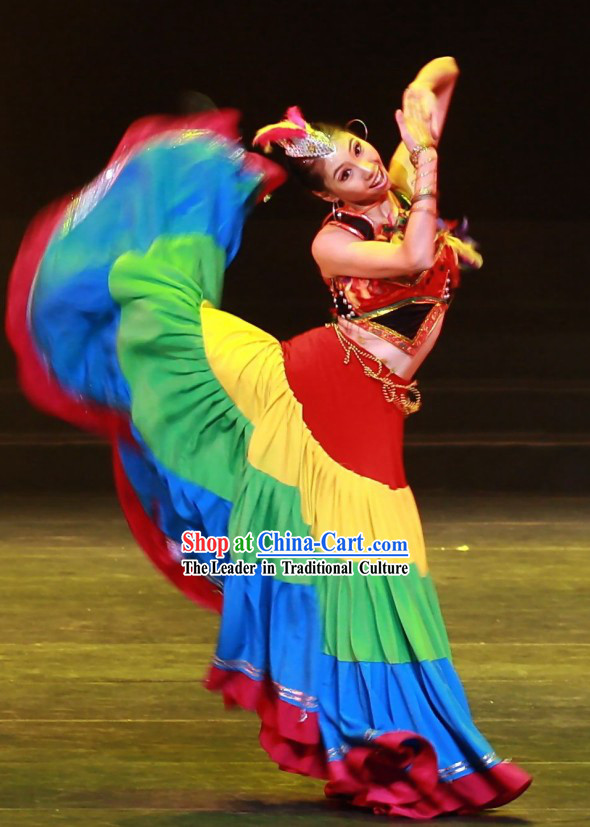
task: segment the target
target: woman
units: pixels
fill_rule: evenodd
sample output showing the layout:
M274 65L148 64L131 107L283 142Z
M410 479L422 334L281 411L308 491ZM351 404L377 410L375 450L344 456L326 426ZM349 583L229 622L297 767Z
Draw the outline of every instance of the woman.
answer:
M368 142L334 125L319 127L317 134L326 136L326 148L317 158L301 158L286 145L286 158L296 176L316 195L332 204L332 214L327 216L312 245L312 253L333 296L341 332L373 353L397 376L410 379L435 344L454 287L458 286L457 255L452 256L449 247L459 253L465 264L480 267L483 260L473 247L446 233L439 233L435 244L436 229L448 226L436 218L437 146L458 71L453 58L441 58L428 64L404 93L404 112L397 110L396 117L403 140L391 161L389 175L377 151ZM258 131L255 142L267 147L273 140L283 145L289 132L288 121ZM295 106L286 114L292 118L291 127L306 125ZM436 260L439 271L446 271L445 279L431 271ZM415 147L415 168L411 165L410 154ZM436 97L431 89L431 84L440 90Z
M56 414L104 434L112 441L117 491L135 537L157 566L191 598L221 612L220 635L207 686L222 693L226 702L258 711L262 745L281 768L329 780L325 792L378 812L423 819L447 812L466 813L511 801L531 783L527 773L499 759L475 727L453 665L435 591L428 574L421 527L401 459L403 418L420 400L409 379L433 339L456 275L455 244L447 231L436 240L433 192L419 192L402 241L383 245L381 236L402 236L402 206L393 201L376 151L363 141L364 158L344 157L354 136L320 134L293 108L296 121L260 131L256 143L280 140L320 175L322 197L343 196L346 182L332 183L344 160L352 172L345 207L315 238L313 251L341 312L350 317L283 342L218 308L226 265L237 252L244 213L284 179L280 169L262 156L243 152L237 133L237 112L225 111L182 120L148 119L131 127L104 173L77 197L40 216L25 238L11 277L7 326L20 361L22 385L33 401ZM275 563L275 574L265 574L248 539L265 531L318 539L330 531L342 538L363 536L365 549L378 539L404 538L409 550L406 576L363 574L354 562L350 574L322 575L318 560L296 572ZM258 563L252 576L212 572L202 577L184 577L183 531L230 537L229 564ZM405 145L426 144L414 152L421 189L435 190L435 126L406 95L405 112L396 114ZM363 315L374 311L375 283L419 297L387 311L406 315L378 321ZM343 227L376 219L382 211L393 230L377 222L375 240L361 240ZM189 558L205 564L212 556L200 551ZM423 282L439 291L430 296Z

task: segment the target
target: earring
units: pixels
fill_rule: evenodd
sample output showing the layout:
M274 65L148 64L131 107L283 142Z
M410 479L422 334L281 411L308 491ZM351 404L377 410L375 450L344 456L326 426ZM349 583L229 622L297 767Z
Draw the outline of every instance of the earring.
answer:
M367 140L368 136L368 130L367 126L364 121L358 118L354 118L354 119L349 120L345 125L347 129L349 128L351 124L356 123L360 123L362 126L364 130L364 140Z
M336 205L338 203L339 199L336 199L332 201L332 213L335 220L337 220Z

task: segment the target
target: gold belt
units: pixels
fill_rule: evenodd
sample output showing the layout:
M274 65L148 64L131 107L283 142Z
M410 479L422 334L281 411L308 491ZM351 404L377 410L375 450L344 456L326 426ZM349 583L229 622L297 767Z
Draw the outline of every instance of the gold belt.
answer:
M415 380L409 384L396 383L391 377L395 375L378 357L360 348L344 335L340 329L337 322L326 323L326 327L333 327L338 338L345 352L344 364L349 364L351 353L355 355L362 367L365 375L382 383L382 388L385 399L388 403L392 403L406 416L417 412L421 406L421 394ZM362 360L363 358L371 359L379 366L376 371Z

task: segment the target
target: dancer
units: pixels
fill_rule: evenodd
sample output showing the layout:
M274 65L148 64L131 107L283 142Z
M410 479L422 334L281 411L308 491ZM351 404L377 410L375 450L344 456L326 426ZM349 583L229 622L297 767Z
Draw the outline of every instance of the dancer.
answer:
M420 404L412 375L438 332L458 277L458 252L477 263L476 251L436 223L434 202L437 124L412 95L396 116L405 147L417 166L414 205L391 193L380 159L365 140L360 157L353 133L318 129L293 106L282 123L259 131L256 144L278 143L315 175L314 191L327 200L343 199L314 241L313 253L332 292L338 321L283 342L219 308L224 271L238 250L244 214L285 179L280 167L258 154L243 151L237 131L238 113L228 109L184 119L147 119L131 126L107 168L87 189L42 214L26 233L9 286L7 330L19 358L21 382L32 401L55 414L100 433L112 442L117 493L135 538L157 566L189 597L221 612L220 638L206 683L229 703L255 710L261 719L261 744L281 768L329 780L325 792L377 812L423 819L450 812L467 813L509 802L528 786L531 778L516 766L501 760L475 726L454 666L426 557L419 518L402 466L403 418ZM263 574L256 550L234 542L265 531L318 539L330 531L342 538L363 535L365 549L376 540L404 538L410 551L406 576L363 574L355 560L351 575L329 576L316 572ZM211 561L206 551L185 554L181 542L185 530L231 538L228 563L257 562L254 575L184 576L183 560Z

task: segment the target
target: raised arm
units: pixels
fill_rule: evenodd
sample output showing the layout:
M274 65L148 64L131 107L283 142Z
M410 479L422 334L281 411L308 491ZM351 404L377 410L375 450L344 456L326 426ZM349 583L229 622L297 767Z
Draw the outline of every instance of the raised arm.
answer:
M436 143L440 140L452 96L459 73L458 65L453 57L448 56L434 59L425 65L403 93L403 108L405 113L410 114L420 112L422 117L431 123L431 130ZM409 194L412 190L412 183L414 172L409 159L409 152L402 140L392 157L389 168L389 176L394 186Z
M401 244L385 243L381 241L357 241L345 230L328 225L319 232L312 244L312 254L324 277L331 278L338 275L371 278L403 279L405 283L411 283L413 278L432 266L434 258L434 238L436 230L436 212L431 209L411 209L404 240ZM436 168L435 152L432 148L430 158L429 169L434 172ZM424 170L425 166L420 165L418 171Z
M421 148L414 158L417 168L411 209L403 241L399 244L385 243L381 241L355 241L346 230L328 224L318 233L312 245L312 254L325 278L331 278L338 275L371 278L404 278L405 283L411 282L414 274L419 274L431 267L434 259L434 242L436 231L436 203L437 153L430 130L432 123L421 118L419 112L415 118L397 109L396 119L404 144L413 149L419 144Z

